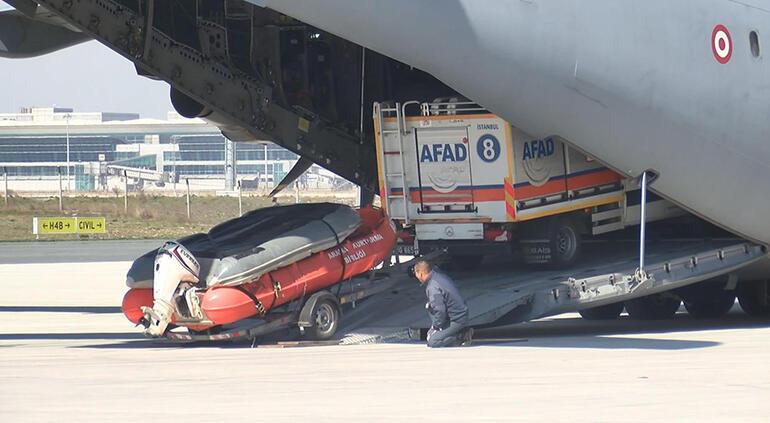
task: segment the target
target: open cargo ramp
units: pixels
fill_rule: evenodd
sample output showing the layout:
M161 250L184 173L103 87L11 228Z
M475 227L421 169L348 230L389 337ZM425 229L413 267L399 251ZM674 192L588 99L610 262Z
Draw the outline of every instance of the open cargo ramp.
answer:
M637 243L597 242L587 247L580 265L568 270L532 270L514 267L503 258L484 266L474 273L447 272L454 278L469 307L469 324L476 327L507 325L632 299L670 290L734 272L766 258L765 247L736 239L718 240L680 240L649 243L646 258L647 280L637 277L638 260ZM426 299L422 287L415 281L397 283L391 291L371 298L346 314L341 332L346 334L343 343L365 343L414 338L419 331L431 325L424 307Z

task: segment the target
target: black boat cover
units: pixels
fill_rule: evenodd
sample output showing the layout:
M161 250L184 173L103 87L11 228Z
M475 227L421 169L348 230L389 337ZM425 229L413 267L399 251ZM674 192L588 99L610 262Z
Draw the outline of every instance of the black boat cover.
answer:
M252 211L238 218L224 222L214 227L207 233L199 233L179 239L179 243L189 250L201 265L199 278L208 287L219 285L232 286L250 282L267 272L283 267L307 257L314 253L333 247L353 233L361 223L358 213L348 206L330 203L317 203L272 207ZM152 288L153 270L157 250L153 250L135 260L127 274L127 285L132 288Z

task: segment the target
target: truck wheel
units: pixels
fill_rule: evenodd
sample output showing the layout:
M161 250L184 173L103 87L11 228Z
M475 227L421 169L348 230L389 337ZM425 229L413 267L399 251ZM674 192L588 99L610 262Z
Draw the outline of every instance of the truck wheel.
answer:
M749 315L755 317L766 317L770 316L770 286L770 281L762 280L758 281L751 281L741 282L738 287L737 296L741 308Z
M558 218L551 222L550 227L549 236L551 247L551 265L558 268L565 268L571 266L576 260L578 256L580 248L580 238L579 229L572 219L562 218Z
M647 320L655 320L668 319L673 317L680 307L681 301L678 297L670 293L659 293L626 301L625 306L626 310L630 316L636 319Z
M525 224L520 237L512 246L514 253L519 252L525 263L532 265L544 265L556 268L566 268L572 265L577 259L581 245L579 224L576 220L568 217L555 217L548 220L536 221Z
M708 281L689 286L682 289L680 293L688 313L695 318L717 318L723 316L731 309L735 302L736 295L734 290L724 290L725 283L722 279L717 281Z
M311 315L312 322L312 326L305 328L306 337L313 340L326 340L330 339L334 336L339 325L340 315L339 309L335 303L329 299L323 299L318 301L315 305Z
M583 319L590 320L612 320L617 319L624 309L624 303L622 302L615 303L606 305L587 309L580 310L579 312Z

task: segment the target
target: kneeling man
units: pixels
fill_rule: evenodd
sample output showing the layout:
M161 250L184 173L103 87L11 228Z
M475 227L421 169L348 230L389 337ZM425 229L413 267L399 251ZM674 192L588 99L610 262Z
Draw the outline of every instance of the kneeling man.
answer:
M446 275L433 268L431 264L424 260L419 260L414 266L414 275L425 288L428 301L426 307L430 316L432 325L428 333L427 345L432 348L441 347L450 347L470 344L473 332L472 328L466 328L468 317L468 307L451 279Z

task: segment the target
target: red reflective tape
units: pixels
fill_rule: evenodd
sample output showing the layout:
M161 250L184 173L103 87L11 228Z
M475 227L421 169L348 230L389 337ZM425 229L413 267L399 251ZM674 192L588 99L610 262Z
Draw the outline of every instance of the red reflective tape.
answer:
M506 181L504 185L505 190L506 194L511 195L509 196L514 196L514 189L512 185L509 181Z

